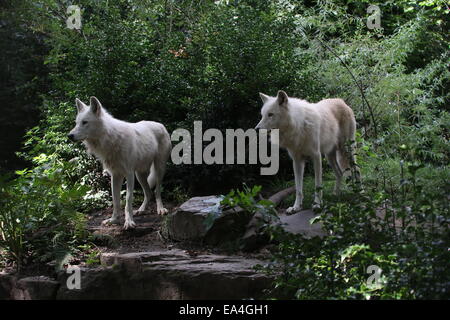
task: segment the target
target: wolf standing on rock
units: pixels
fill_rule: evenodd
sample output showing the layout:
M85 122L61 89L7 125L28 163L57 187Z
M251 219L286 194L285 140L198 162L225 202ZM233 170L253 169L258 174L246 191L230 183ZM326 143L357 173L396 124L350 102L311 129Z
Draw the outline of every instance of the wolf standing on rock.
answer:
M351 163L354 163L353 151L356 127L356 121L352 110L342 99L326 99L316 103L310 103L304 100L288 97L285 92L280 90L276 98L259 93L264 104L261 111L262 118L255 129L279 129L279 146L286 148L293 161L296 190L296 198L294 206L288 208L286 213L293 213L302 209L303 195L303 176L306 157L311 157L314 165L316 191L314 197L314 207L320 207L322 199L322 191L318 190L322 185L322 154L324 154L333 170L336 178L334 192L338 193L340 189L341 179L344 173L349 171ZM347 152L345 145L348 141L352 142L352 151Z
M76 119L76 125L67 136L74 141L83 141L87 148L88 152L93 154L102 161L104 168L110 173L113 201L113 213L111 218L104 221L104 223L118 223L120 207L120 190L125 177L127 181L127 188L124 230L135 227L132 206L135 174L144 191L144 200L137 212L146 211L152 188L155 187L155 193L157 209L157 213L162 215L168 212L163 206L161 198L161 184L165 171L166 163L171 153L171 139L166 129L161 123L150 121L143 121L136 123L130 123L116 119L105 110L97 98L90 97L90 106L85 105L81 100L75 99L78 112Z

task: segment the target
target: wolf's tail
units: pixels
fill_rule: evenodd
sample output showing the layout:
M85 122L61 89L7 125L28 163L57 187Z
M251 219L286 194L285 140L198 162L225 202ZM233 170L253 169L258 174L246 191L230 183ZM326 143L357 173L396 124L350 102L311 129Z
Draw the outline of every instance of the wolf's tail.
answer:
M161 150L157 153L153 163L151 164L150 174L148 178L148 182L151 189L155 187L157 181L161 182L163 177L165 173L166 165L172 149L170 137L167 132L164 138L165 140L161 146Z
M344 178L350 177L354 178L356 182L360 182L361 176L359 168L356 163L355 153L356 151L356 142L355 138L356 130L356 122L352 121L348 123L347 134L344 141L341 141L340 145L337 151L337 160L343 174Z
M351 176L351 164L352 160L354 163L354 156L353 159L351 153L346 150L344 150L345 146L343 148L337 151L337 159L339 166L340 167L344 177L346 178L350 176Z

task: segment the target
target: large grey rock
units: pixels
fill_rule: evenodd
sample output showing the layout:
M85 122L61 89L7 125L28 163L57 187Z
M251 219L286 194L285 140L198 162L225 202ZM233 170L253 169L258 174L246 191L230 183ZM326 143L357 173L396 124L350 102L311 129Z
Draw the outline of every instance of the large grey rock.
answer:
M271 287L271 278L254 270L254 265L266 263L263 261L238 256L206 255L191 256L180 249L125 254L107 253L101 255L102 267L94 269L82 269L81 274L81 290L69 290L62 284L57 294L57 299L229 299L262 298L264 289ZM63 272L59 279L61 283L65 283L67 277Z
M214 215L219 214L220 210L217 206L217 202L221 202L221 199L215 196L206 196L202 197L194 197L185 202L173 213L168 216L167 229L169 235L172 239L181 241L186 240L196 240L204 237L208 230L206 223L206 219L210 213Z
M236 256L212 255L200 255L192 256L181 250L174 249L169 251L127 254L123 255L107 254L102 256L102 262L108 265L119 265L126 271L140 274L146 284L142 287L145 296L150 296L156 299L164 298L177 299L238 299L263 297L263 289L270 287L271 279L265 275L255 271L254 266L265 263L263 261Z
M180 241L196 241L201 240L208 244L215 245L229 241L234 241L240 238L245 231L245 228L251 217L249 214L238 208L224 211L223 212L219 202L224 198L220 196L206 196L202 197L195 197L190 199L184 203L173 213L168 216L166 226L166 235L173 240Z

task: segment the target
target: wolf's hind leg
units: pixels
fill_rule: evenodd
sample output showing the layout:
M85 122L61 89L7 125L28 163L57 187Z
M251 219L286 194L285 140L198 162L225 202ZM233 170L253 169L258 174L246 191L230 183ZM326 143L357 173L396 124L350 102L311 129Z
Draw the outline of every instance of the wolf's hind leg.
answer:
M335 150L326 155L326 157L329 163L332 168L335 175L336 180L334 190L334 194L336 194L336 195L340 193L340 188L342 176L343 174L339 165L337 161L337 151Z
M320 150L319 152L312 156L313 160L315 177L315 189L313 209L315 208L319 208L322 204L322 189L321 191L322 185L322 160Z
M161 185L162 181L165 171L165 167L166 165L165 160L161 159L155 159L152 170L152 174L149 176L149 184L151 185L152 181L150 181L152 179L154 179L155 187L155 196L156 200L157 212L158 214L163 215L167 213L168 211L167 209L163 207L163 205L161 195Z
M355 152L355 144L353 143L350 147L344 146L337 150L337 161L342 171L343 175L346 179L349 178L353 179L354 182L361 182L361 176L359 168L356 163L354 152Z
M149 172L136 172L136 176L138 181L142 187L144 194L144 198L143 202L140 207L135 214L139 214L147 209L149 201L151 197L151 189L147 179L149 175Z

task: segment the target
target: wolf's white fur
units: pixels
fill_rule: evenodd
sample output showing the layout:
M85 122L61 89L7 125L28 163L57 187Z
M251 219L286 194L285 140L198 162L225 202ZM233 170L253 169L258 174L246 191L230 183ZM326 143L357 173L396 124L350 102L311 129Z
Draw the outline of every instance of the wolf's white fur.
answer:
M76 125L69 134L69 138L76 141L81 140L86 146L89 153L93 154L102 162L104 167L111 175L111 181L113 200L113 213L111 218L104 221L104 223L117 223L120 209L120 190L125 177L127 181L127 190L125 212L125 220L124 229L135 227L132 206L135 174L144 191L144 200L137 212L144 211L147 207L151 193L151 189L155 186L155 194L158 214L164 214L168 212L163 206L161 198L161 184L167 162L171 149L171 139L166 129L161 123L150 121L141 121L137 123L130 123L116 119L105 110L97 98L91 97L89 107L76 98L77 111Z
M355 141L356 121L352 110L342 99L326 99L316 103L310 103L304 100L288 97L285 92L280 90L276 98L259 93L264 104L261 111L262 118L256 127L262 129L279 129L279 138L280 146L287 149L293 161L296 189L296 199L294 205L286 210L291 213L301 210L303 199L303 176L306 157L311 157L314 165L316 190L314 200L314 207L321 206L322 192L317 190L322 184L322 167L321 158L324 153L333 170L336 178L335 193L339 192L342 176L350 167L350 163L354 161L353 151L347 152L345 146L346 141Z

